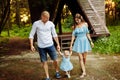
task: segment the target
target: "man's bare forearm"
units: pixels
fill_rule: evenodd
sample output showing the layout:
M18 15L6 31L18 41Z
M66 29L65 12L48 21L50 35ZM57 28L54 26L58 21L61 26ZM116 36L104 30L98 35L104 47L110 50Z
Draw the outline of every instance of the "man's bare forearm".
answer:
M33 40L34 39L30 38L30 45L32 48L33 44Z
M54 39L58 46L59 46L59 42L58 37L54 37Z

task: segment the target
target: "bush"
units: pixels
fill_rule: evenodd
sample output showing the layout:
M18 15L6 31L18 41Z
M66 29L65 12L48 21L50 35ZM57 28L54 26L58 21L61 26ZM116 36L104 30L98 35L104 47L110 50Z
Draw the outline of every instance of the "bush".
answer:
M72 32L71 27L73 24L73 19L72 15L69 15L68 17L63 20L65 21L61 21L62 25L62 30L63 34L65 32Z
M11 30L10 31L10 37L24 37L24 38L28 37L31 29L30 25L29 27L27 26L21 26L20 29L17 25L13 25ZM8 37L7 32L6 31L2 31L2 32L1 36Z
M93 48L93 52L97 53L96 52L103 54L112 54L116 53L116 54L120 53L120 36L119 32L120 30L120 26L109 26L108 28L111 34L109 37L102 37L97 39L94 44L95 44L95 47Z

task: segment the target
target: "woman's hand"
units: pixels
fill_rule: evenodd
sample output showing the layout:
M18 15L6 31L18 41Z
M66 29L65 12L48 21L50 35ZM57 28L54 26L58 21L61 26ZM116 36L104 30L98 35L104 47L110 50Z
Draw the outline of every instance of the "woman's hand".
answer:
M94 44L91 40L91 45L93 49L94 45Z

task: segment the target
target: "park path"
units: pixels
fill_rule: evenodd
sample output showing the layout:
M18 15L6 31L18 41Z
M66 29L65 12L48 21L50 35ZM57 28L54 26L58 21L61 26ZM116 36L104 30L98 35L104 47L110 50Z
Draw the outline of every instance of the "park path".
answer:
M38 71L38 72L34 70L40 67L42 66L40 65L39 67L38 65L40 62L39 58L39 54L37 52L33 53L29 51L25 52L21 52L23 53L20 55L5 56L1 56L0 59L0 80L43 80L43 72L44 72L41 67ZM72 78L70 79L63 78L58 80L119 80L120 80L120 55L111 55L113 56L105 55L99 55L91 54L92 53L88 54L87 59L86 67L87 71L87 76L85 78L81 79L79 77L79 76L81 72L79 68L78 58L77 56L73 54L73 56L71 58L72 64L73 62L74 67L73 71L71 73ZM52 78L52 80L56 80L52 74L53 72L53 68L51 68L50 71ZM62 58L59 58L59 62L60 60ZM42 75L38 77L37 75ZM60 73L63 75L63 72ZM50 59L49 62L50 63L51 63ZM49 64L50 66L52 65L50 64ZM3 70L4 68L4 72ZM24 74L21 74L22 73ZM30 76L32 77L29 77Z

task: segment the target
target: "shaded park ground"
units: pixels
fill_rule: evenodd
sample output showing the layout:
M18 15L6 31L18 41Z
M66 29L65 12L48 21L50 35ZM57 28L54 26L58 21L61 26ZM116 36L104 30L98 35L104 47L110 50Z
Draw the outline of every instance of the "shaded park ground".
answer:
M42 67L42 65L39 58L39 54L36 52L34 52L34 53L30 51L28 45L29 45L28 40L24 39L25 40L22 40L18 38L14 39L14 38L7 43L10 45L6 45L2 43L0 47L0 80L44 80L45 74L44 76L44 71ZM70 79L64 78L64 74L61 70L60 72L62 76L62 78L58 80L120 80L120 55L102 55L90 53L89 54L87 58L87 62L86 66L87 72L87 76L84 78L83 79L79 79L79 75L81 74L81 71L79 67L78 57L74 54L72 55L71 60L73 64L74 68L71 72L71 76L72 76ZM48 63L50 67L49 68L50 78L51 76L52 80L57 80L54 76L55 72L54 70L54 66L51 63L53 62L50 60L49 59ZM61 61L61 57L59 55L59 62ZM5 48L6 46L6 50Z
M24 51L26 52L22 52L22 54L18 55L6 56L2 56L0 59L0 80L40 80L44 79L44 71L40 62L38 53L33 53L29 51ZM120 56L104 56L89 54L87 60L86 69L87 67L87 75L84 79L80 79L81 80L120 80ZM81 73L79 66L78 59L78 57L74 55L71 58L71 60L74 66L74 68L71 73L72 78L68 80L80 80L79 79L79 74ZM53 80L57 80L54 78L55 70L54 72L54 67L51 63L53 62L49 60L49 66L50 75L52 79ZM69 79L65 78L59 79L61 80L67 80ZM62 72L61 71L61 75L64 76L64 73ZM62 58L59 58L59 62L60 60Z

